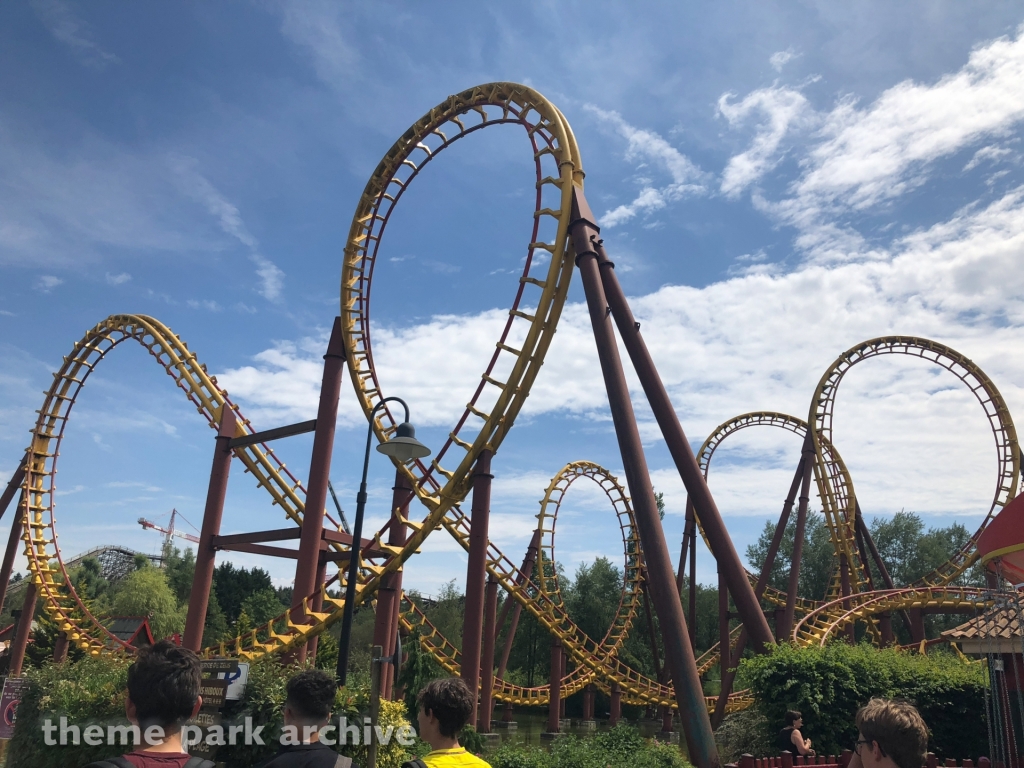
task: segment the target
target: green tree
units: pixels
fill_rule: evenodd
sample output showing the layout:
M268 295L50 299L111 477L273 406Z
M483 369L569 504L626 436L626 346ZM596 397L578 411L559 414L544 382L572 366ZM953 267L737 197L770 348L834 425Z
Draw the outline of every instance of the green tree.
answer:
M821 513L810 509L807 515L800 570L799 596L819 600L823 599L829 586L834 560L834 551L829 530ZM769 585L787 592L791 560L794 547L796 516L794 511L788 522L771 574ZM747 547L747 560L754 573L760 573L764 565L777 523L767 521L757 542Z
M160 639L183 630L185 615L168 583L162 570L147 567L136 571L119 584L111 602L111 611L113 615L128 616L149 616L151 629L155 638Z
M237 621L242 608L243 601L251 595L259 591L273 588L269 573L261 568L254 568L250 570L243 568L236 568L231 562L223 562L215 568L214 585L214 592L228 625Z

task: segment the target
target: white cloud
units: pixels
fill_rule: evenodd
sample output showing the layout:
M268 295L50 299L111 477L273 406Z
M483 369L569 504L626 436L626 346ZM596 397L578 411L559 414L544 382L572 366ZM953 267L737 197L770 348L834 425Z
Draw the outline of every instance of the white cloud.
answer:
M989 145L976 151L973 157L964 167L964 173L971 170L984 162L996 162L1002 158L1013 154L1012 150L1008 148L995 145Z
M221 311L223 307L213 300L197 300L191 299L186 301L187 306L192 309L204 309L216 312Z
M779 51L775 53L769 58L769 62L776 72L781 72L784 66L790 61L800 56L791 48L784 51Z
M111 285L120 285L131 281L132 277L129 273L120 273L116 274L106 273L106 282Z
M616 111L606 111L592 105L585 105L584 109L612 127L616 132L627 140L626 159L637 162L641 167L650 164L662 172L667 172L673 181L661 187L654 187L650 182L644 183L637 197L630 203L619 206L599 217L601 225L606 228L616 226L637 216L662 209L669 203L693 195L706 193L707 175L688 158L671 145L659 134L630 125Z
M41 275L36 282L36 288L43 293L48 293L64 282L61 278L51 275Z
M1024 276L1018 268L1024 249L1024 192L1022 188L982 209L967 208L946 221L895 240L884 253L853 254L841 265L806 264L786 274L745 274L701 288L668 286L630 302L690 438L698 442L718 423L747 410L780 410L804 418L817 378L841 351L864 339L892 333L924 336L952 346L976 361L992 377L1016 414L1024 411L1024 363L1010 352L1024 344ZM870 515L906 507L920 512L977 515L987 510L994 457L987 425L974 397L950 376L919 360L877 360L854 369L844 382L836 410L836 438ZM416 411L418 425L450 425L460 412L501 327L505 312L494 310L477 315L438 317L410 328L374 328L374 350L386 393L400 393ZM548 355L522 415L527 418L570 411L601 419L607 409L594 347L585 305L567 305ZM220 379L244 404L299 420L315 413L324 338L297 345L282 344L259 355L257 365L220 374ZM778 487L780 504L799 448L797 441L771 434L754 438L752 457L770 458L762 471L719 458L711 481L727 514L764 514L764 487ZM654 478L676 512L682 509L682 490L674 470L659 469ZM546 479L539 474L509 482L502 494L534 496ZM654 440L655 432L634 375L629 376L646 440ZM359 424L364 419L345 398L342 405L343 424ZM423 371L402 365L413 358L425 359ZM441 353L446 365L435 365Z
M810 152L808 171L795 187L796 194L840 201L859 209L904 192L909 186L922 183L925 164L960 150L980 138L1000 135L1024 118L1024 93L1019 86L1024 79L1024 34L1020 30L1016 38L1001 38L973 51L965 67L931 85L905 81L885 91L871 106L860 110L852 100L844 101L828 115L823 130L824 141Z
M49 30L55 39L69 47L82 63L96 69L103 69L110 64L119 63L118 57L102 49L93 39L89 26L77 16L71 5L61 0L32 0L31 5L36 14Z
M806 120L809 109L807 99L798 91L783 87L772 87L754 91L738 102L733 103L734 94L726 93L718 100L718 110L734 128L742 124L755 112L763 113L764 119L758 126L757 132L749 149L730 159L722 175L721 192L730 197L736 197L747 187L772 168L778 160L775 156L781 142L792 126L799 125Z

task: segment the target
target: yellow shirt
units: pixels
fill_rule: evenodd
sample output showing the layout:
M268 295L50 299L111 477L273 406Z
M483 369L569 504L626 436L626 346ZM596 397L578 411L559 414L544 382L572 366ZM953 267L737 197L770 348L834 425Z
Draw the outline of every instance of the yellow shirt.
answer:
M463 746L458 748L435 750L426 755L422 760L429 768L491 768L487 762L466 751Z

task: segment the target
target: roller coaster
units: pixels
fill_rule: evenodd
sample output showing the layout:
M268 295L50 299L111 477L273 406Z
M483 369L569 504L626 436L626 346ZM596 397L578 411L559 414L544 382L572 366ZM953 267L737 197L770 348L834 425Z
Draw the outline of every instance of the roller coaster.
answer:
M482 545L487 579L507 594L500 621L482 629L493 641L511 612L508 644L523 610L550 633L564 659L548 684L528 688L504 679L506 651L497 676L484 675L494 701L541 707L582 690L602 689L618 701L700 713L734 711L751 703L747 691L731 692L723 673L723 695L704 698L698 677L726 658L731 669L748 642L757 650L774 641L764 613L775 611L775 637L810 646L860 628L879 644L894 642L890 617L921 609L987 605L991 594L953 583L982 556L977 543L989 524L1017 494L1021 456L1011 415L995 385L970 359L942 344L916 337L888 336L860 343L841 354L818 381L806 419L775 412L746 413L720 424L693 455L649 357L583 195L583 166L577 142L563 114L535 90L513 83L493 83L453 95L415 122L383 157L360 196L345 245L341 277L340 337L349 380L379 442L391 440L399 426L374 365L370 316L374 272L387 225L408 187L443 150L471 134L494 125L521 125L533 153L536 189L530 242L505 324L472 396L432 460L396 461L396 503L387 524L361 544L355 602L375 605L391 648L400 623L451 674L465 673L464 651L432 625L425 611L399 586L403 567L433 531L442 528L469 552ZM73 345L47 391L22 463L3 496L3 509L20 493L13 543L19 536L31 570L31 591L68 640L89 655L132 652L132 646L111 634L74 587L59 544L56 511L57 465L72 409L89 376L114 348L129 340L143 346L219 436L239 444L227 451L298 527L311 520L335 529L323 548L340 571L329 579L322 568L313 591L298 595L290 611L234 639L201 650L204 655L255 659L268 654L302 654L343 615L344 603L330 587L347 587L342 566L354 541L324 509L307 516L307 486L291 473L184 341L153 317L125 314L108 316ZM996 447L996 486L979 529L954 557L907 588L894 587L863 520L851 475L834 444L833 415L839 385L852 366L885 355L915 356L952 373L974 393L990 424ZM582 276L626 476L625 486L605 468L582 460L561 468L543 494L533 543L520 567L487 538L475 544L473 513L461 508L490 463L512 427L543 364L576 270ZM803 439L803 449L762 574L743 572L706 484L712 458L725 439L753 426L788 430ZM569 616L555 570L555 531L562 502L576 481L594 482L604 492L623 537L622 595L613 621L602 638L590 638ZM687 525L677 573L671 568L611 323L615 323L688 491ZM681 598L688 550L692 584L697 531L714 556L743 623L730 631L726 621L719 644L698 658L686 640ZM832 542L835 566L824 601L797 596L802 538L813 480ZM620 650L646 599L652 599L663 630L665 670L658 680L642 675L620 659ZM768 585L767 577L795 508L797 537L787 593ZM714 764L694 753L694 743L711 732L697 727L686 736L698 764ZM412 497L418 498L426 514L416 521L407 512ZM484 618L467 606L466 622L481 625ZM398 599L386 604L384 594L397 591Z

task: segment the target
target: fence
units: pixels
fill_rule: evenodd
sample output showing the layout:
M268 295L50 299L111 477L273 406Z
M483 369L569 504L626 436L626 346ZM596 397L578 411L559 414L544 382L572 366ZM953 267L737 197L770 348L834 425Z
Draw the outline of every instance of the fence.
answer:
M756 758L749 754L742 755L738 763L728 764L726 768L794 768L794 766L820 766L824 768L847 768L853 756L853 751L844 750L840 755L795 756L787 751L782 752L781 756ZM992 768L992 764L988 757L980 757L976 763L971 759L965 759L958 763L955 759L947 758L942 764L942 768ZM933 753L927 753L924 768L939 768L939 761ZM995 768L1002 768L1002 763L997 763Z

